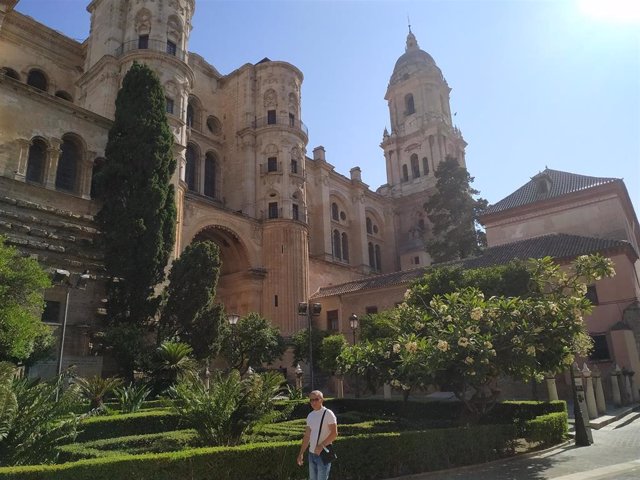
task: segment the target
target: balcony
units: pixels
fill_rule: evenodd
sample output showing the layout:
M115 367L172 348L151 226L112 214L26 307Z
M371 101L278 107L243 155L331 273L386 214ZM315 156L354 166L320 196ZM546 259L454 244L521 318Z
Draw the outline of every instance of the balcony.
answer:
M167 55L172 56L182 61L185 61L185 51L178 48L174 43L165 41L139 38L139 39L123 43L120 47L118 47L114 53L114 57L119 57L132 51L141 50L149 50L155 52L163 53Z
M255 129L272 126L282 126L302 131L305 136L308 137L308 130L305 124L301 121L289 116L279 115L281 116L266 116L256 119L251 123L251 127Z

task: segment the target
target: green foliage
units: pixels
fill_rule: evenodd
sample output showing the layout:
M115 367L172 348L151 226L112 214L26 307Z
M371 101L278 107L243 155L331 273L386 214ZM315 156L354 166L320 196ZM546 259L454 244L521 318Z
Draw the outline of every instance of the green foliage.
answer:
M151 392L151 389L146 385L142 383L136 384L132 383L124 387L119 387L114 390L114 393L118 401L121 412L126 413L135 413L141 409L146 399Z
M486 414L494 404L498 393L494 388L498 378L508 376L521 381L542 378L546 372L557 373L571 364L575 354L586 354L590 345L582 316L591 312L591 304L584 296L587 284L614 274L611 261L598 255L578 257L569 269L563 271L549 258L530 261L529 293L518 297L494 296L487 298L479 289L467 287L440 295L433 295L429 289L435 284L440 288L453 288L467 280L461 272L451 271L436 275L438 282L425 281L417 283L417 293L411 289L406 293L407 302L384 314L378 323L386 325L389 336L367 340L344 350L339 359L343 371L363 377L374 387L386 382L406 393L413 389L434 385L445 391L451 391L466 405L468 412L477 417ZM492 275L471 278L470 283L491 279ZM453 284L441 280L448 277L456 279Z
M52 347L54 340L48 327L42 323L41 319L44 303L44 290L50 286L50 281L47 275L35 260L21 255L15 248L5 245L4 238L0 236L0 361L23 362L35 354L46 352Z
M286 344L278 329L270 324L268 320L254 312L240 318L236 326L232 328L226 321L222 326L222 346L221 353L231 366L242 374L246 372L249 366L258 367L264 364L268 364L281 357L284 352Z
M280 374L272 372L249 375L242 379L235 369L226 376L219 372L214 375L209 391L200 380L194 377L180 383L172 390L171 395L175 399L174 408L187 426L196 430L202 442L207 445L237 445L243 438L252 433L260 425L274 421L285 414L275 409L274 398L280 391L280 387L285 378Z
M294 357L292 365L296 365L301 362L308 362L309 358L309 340L308 329L305 328L295 333L291 338L291 342L293 345L293 353ZM312 327L311 333L313 353L314 355L314 367L317 367L318 363L318 354L321 350L323 340L327 334L327 332Z
M197 364L191 357L192 350L190 346L184 343L177 342L165 341L157 349L153 364L151 383L156 394L162 394L181 380L197 371Z
M178 428L179 418L176 413L166 410L154 410L135 413L110 416L99 416L87 418L82 421L79 426L80 430L77 437L77 441L86 441L124 436L164 432L174 430Z
M337 358L341 352L348 344L344 336L340 334L330 335L323 338L319 353L318 366L324 371L331 374L335 374L338 368Z
M455 158L448 157L439 164L434 174L437 180L436 184L437 190L427 201L424 206L432 226L432 235L426 242L426 249L435 263L465 258L476 255L486 244L486 238L483 231L479 227L478 219L487 206L487 201L481 198L473 199L479 192L469 186L474 180L465 168L461 166Z
M72 441L75 437L78 420L78 416L73 413L79 402L79 395L77 389L73 387L61 392L65 376L58 377L51 382L43 382L25 379L12 381L13 370L5 364L0 364L0 396L4 401L0 403L0 466L48 463L55 461L57 454L55 447L59 444Z
M99 195L104 204L96 217L102 233L101 237L107 275L111 278L107 286L109 329L105 340L119 362L126 377L132 378L133 369L143 361L147 346L144 338L151 319L157 311L159 299L154 297L154 287L164 280L166 266L174 243L176 211L173 186L170 181L176 166L172 151L173 139L165 114L165 96L159 78L148 66L134 63L124 78L122 87L117 96L114 122L110 130L105 152L106 161L96 180Z
M220 267L219 248L212 241L191 243L173 264L169 276L169 285L166 291L167 301L162 311L159 334L160 339L177 338L191 346L195 358L200 361L213 357L218 353L219 345L220 328L223 323L223 308L214 302Z
M568 430L567 415L565 411L561 413L552 413L535 418L527 421L524 430L524 437L531 442L537 442L545 446L556 444L565 440L568 435Z
M111 393L122 384L121 378L111 377L106 378L96 375L88 378L77 377L73 380L79 389L80 393L84 399L90 401L90 410L101 409L104 407L104 398Z
M306 399L306 395L303 391L302 389L294 387L290 385L285 386L287 390L286 394L288 399L291 400L301 400Z

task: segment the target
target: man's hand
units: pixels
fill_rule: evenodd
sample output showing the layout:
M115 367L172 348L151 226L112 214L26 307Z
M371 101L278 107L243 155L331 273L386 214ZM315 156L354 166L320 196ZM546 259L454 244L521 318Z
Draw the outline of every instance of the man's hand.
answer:
M299 453L299 454L297 458L297 464L300 466L302 466L304 462L303 459L303 452Z
M319 456L324 447L323 445L317 445L314 451L314 453Z

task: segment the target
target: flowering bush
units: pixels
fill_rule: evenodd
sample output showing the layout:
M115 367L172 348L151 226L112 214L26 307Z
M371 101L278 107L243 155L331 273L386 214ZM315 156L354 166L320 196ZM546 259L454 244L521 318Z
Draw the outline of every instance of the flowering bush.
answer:
M382 338L371 339L345 350L339 360L343 371L366 377L372 386L387 382L407 394L414 388L423 388L431 384L454 393L472 414L485 414L497 398L496 381L501 375L520 380L541 379L546 372L559 372L571 364L575 354L586 354L591 344L582 317L591 312L591 303L585 297L586 285L614 274L611 261L599 255L578 257L565 272L549 258L530 261L529 269L531 278L528 294L516 297L494 296L487 298L478 288L466 287L446 294L433 296L429 303L422 302L420 296L410 288L406 295L404 303L383 315L387 325L393 325Z

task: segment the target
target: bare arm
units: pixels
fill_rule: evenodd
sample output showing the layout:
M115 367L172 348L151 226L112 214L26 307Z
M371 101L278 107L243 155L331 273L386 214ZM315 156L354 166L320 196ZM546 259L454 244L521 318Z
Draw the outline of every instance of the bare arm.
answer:
M322 450L325 446L330 444L337 438L338 434L337 428L337 424L329 424L329 435L324 439L322 443L316 446L314 453L319 455Z
M306 426L300 449L297 459L297 463L300 467L301 466L303 465L303 457L304 453L308 447L309 446L311 430L309 426Z

